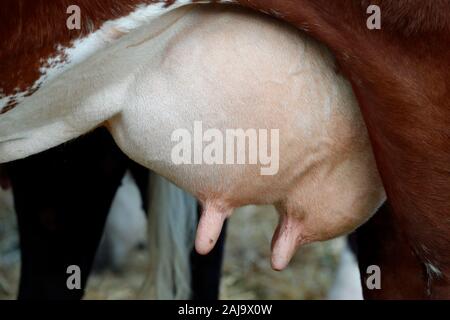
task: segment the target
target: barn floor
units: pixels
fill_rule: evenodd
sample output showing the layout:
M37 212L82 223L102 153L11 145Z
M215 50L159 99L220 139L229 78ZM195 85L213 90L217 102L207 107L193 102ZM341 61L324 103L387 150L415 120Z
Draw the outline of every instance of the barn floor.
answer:
M269 260L270 252L270 242L277 217L270 207L246 207L232 217L229 225L220 297L224 299L324 299L333 282L340 253L343 247L342 239L306 246L299 251L291 263L288 269L282 272L271 271ZM85 299L135 299L145 278L147 256L145 251L137 251L131 254L127 267L120 275L109 271L91 276ZM19 271L19 257L17 236L13 214L0 206L0 299L14 299L16 294Z

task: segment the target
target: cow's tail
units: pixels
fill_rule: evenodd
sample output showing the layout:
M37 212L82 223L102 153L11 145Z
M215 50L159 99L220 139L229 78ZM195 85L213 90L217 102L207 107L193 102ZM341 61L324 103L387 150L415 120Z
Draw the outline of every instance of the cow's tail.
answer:
M148 237L149 241L150 265L141 296L148 293L159 299L189 299L191 292L191 283L190 254L194 245L195 232L197 220L197 203L196 199L159 175L152 173L150 179L149 198Z

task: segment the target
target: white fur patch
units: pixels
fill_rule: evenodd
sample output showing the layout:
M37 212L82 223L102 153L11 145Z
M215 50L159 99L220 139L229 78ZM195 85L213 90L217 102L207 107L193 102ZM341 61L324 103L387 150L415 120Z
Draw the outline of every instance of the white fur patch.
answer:
M442 277L442 272L434 265L430 263L425 263L425 264L429 278L433 279Z
M442 273L437 267L430 262L425 262L425 266L427 274L427 292L430 297L432 293L432 284L433 280L437 279L442 277L443 274Z
M40 88L50 81L58 76L66 70L82 62L91 56L117 39L117 33L126 34L148 23L154 19L166 13L182 6L193 4L192 0L178 0L169 6L164 2L153 3L146 5L140 5L132 12L126 16L105 22L101 28L85 37L74 40L71 47L63 47L57 44L57 54L50 57L45 61L43 59L40 68L41 77L30 87L26 90L20 92L17 88L17 93L7 96L3 95L0 87L0 111L13 102L21 103L26 95ZM211 1L205 0L194 3L210 3ZM222 3L230 3L234 0L223 0Z

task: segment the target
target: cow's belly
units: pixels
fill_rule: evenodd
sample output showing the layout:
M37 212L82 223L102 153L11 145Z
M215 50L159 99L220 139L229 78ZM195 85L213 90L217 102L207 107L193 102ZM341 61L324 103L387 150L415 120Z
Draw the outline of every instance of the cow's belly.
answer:
M133 75L122 112L107 122L108 127L122 150L135 160L165 176L200 199L205 207L199 226L196 247L201 252L207 252L214 246L224 219L232 213L233 208L248 204L275 204L281 216L280 223L274 237L272 264L279 270L286 265L298 245L312 241L329 239L352 230L368 219L385 198L361 117L348 83L335 73L332 58L325 48L288 27L265 17L230 10L220 13L210 8L199 8L191 11L155 39L134 42L116 62L122 64L132 61L140 67ZM220 144L220 136L225 142L228 129L249 129L258 134L265 132L274 139L260 139L256 154L257 164L249 164L249 146L242 152L247 156L244 165L226 158L228 143ZM224 156L212 157L211 142L199 133L200 122L204 133L214 136L216 152L223 147ZM270 163L261 164L261 150L265 145L269 149ZM213 159L224 164L211 164ZM179 146L185 141L185 149Z

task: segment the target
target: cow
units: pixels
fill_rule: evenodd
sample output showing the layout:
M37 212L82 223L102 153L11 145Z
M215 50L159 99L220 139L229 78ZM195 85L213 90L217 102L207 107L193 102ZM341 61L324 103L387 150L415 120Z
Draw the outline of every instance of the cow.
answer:
M372 252L368 257L360 256L364 266L371 260L383 268L383 291L364 292L368 296L407 298L436 298L448 296L449 266L448 243L448 207L449 119L446 96L449 79L448 71L449 2L445 0L429 1L349 0L338 2L303 0L237 0L230 1L280 18L307 32L330 48L336 58L339 71L350 80L363 114L382 179L389 198L389 206L384 206L362 231L360 241L362 252ZM4 31L2 61L12 61L2 66L2 75L3 103L8 110L25 98L60 70L79 62L113 38L119 37L150 17L190 1L129 1L114 5L110 2L77 1L84 14L82 28L71 33L60 29L55 32L52 26L65 24L60 13L70 5L63 1L52 4L6 1L1 27ZM382 13L381 29L367 27L368 12L380 8ZM33 23L25 23L37 17L32 12L46 12L47 16L38 23L44 31L36 32ZM23 24L15 26L11 16L21 14ZM41 57L47 57L48 63L41 74L39 69ZM128 19L118 19L114 28L114 18L128 15ZM392 263L388 258L394 251L396 259ZM22 34L26 35L22 42L14 41ZM401 269L403 277L398 277L397 267ZM87 40L73 43L76 38ZM67 63L52 59L58 57ZM53 130L59 131L55 122Z
M384 200L384 194L369 146L366 131L349 86L344 79L334 73L333 61L326 49L314 42L300 37L296 31L274 21L266 22L258 16L238 14L231 9L221 11L223 16L217 18L217 9L185 7L156 19L110 45L43 86L30 97L25 97L19 106L5 113L0 120L3 139L1 161L25 156L78 136L100 124L108 128L118 145L128 156L168 178L200 199L204 207L197 233L196 248L200 253L207 254L216 243L223 223L235 207L250 204L275 204L280 214L280 224L273 238L272 267L278 270L284 269L298 246L312 241L325 240L351 231L370 217ZM206 132L210 129L219 135L236 125L270 131L271 151L271 166L260 170L254 166L225 166L196 163L192 166L174 166L171 145L172 132L188 127L198 127L196 119L203 121ZM37 109L46 112L36 116L24 127L12 125L14 117L29 118L24 112L36 114ZM237 46L242 48L238 53L239 59L228 60L230 53ZM202 25L216 26L205 34ZM107 58L108 64L101 68L94 67ZM257 41L259 50L254 54L252 48ZM236 154L252 157L246 150ZM66 83L74 83L73 89L67 90ZM277 160L278 149L285 157ZM223 40L219 43L214 40L219 35ZM185 35L182 39L176 38L177 33ZM194 49L190 55L180 55ZM229 71L222 72L225 64Z

